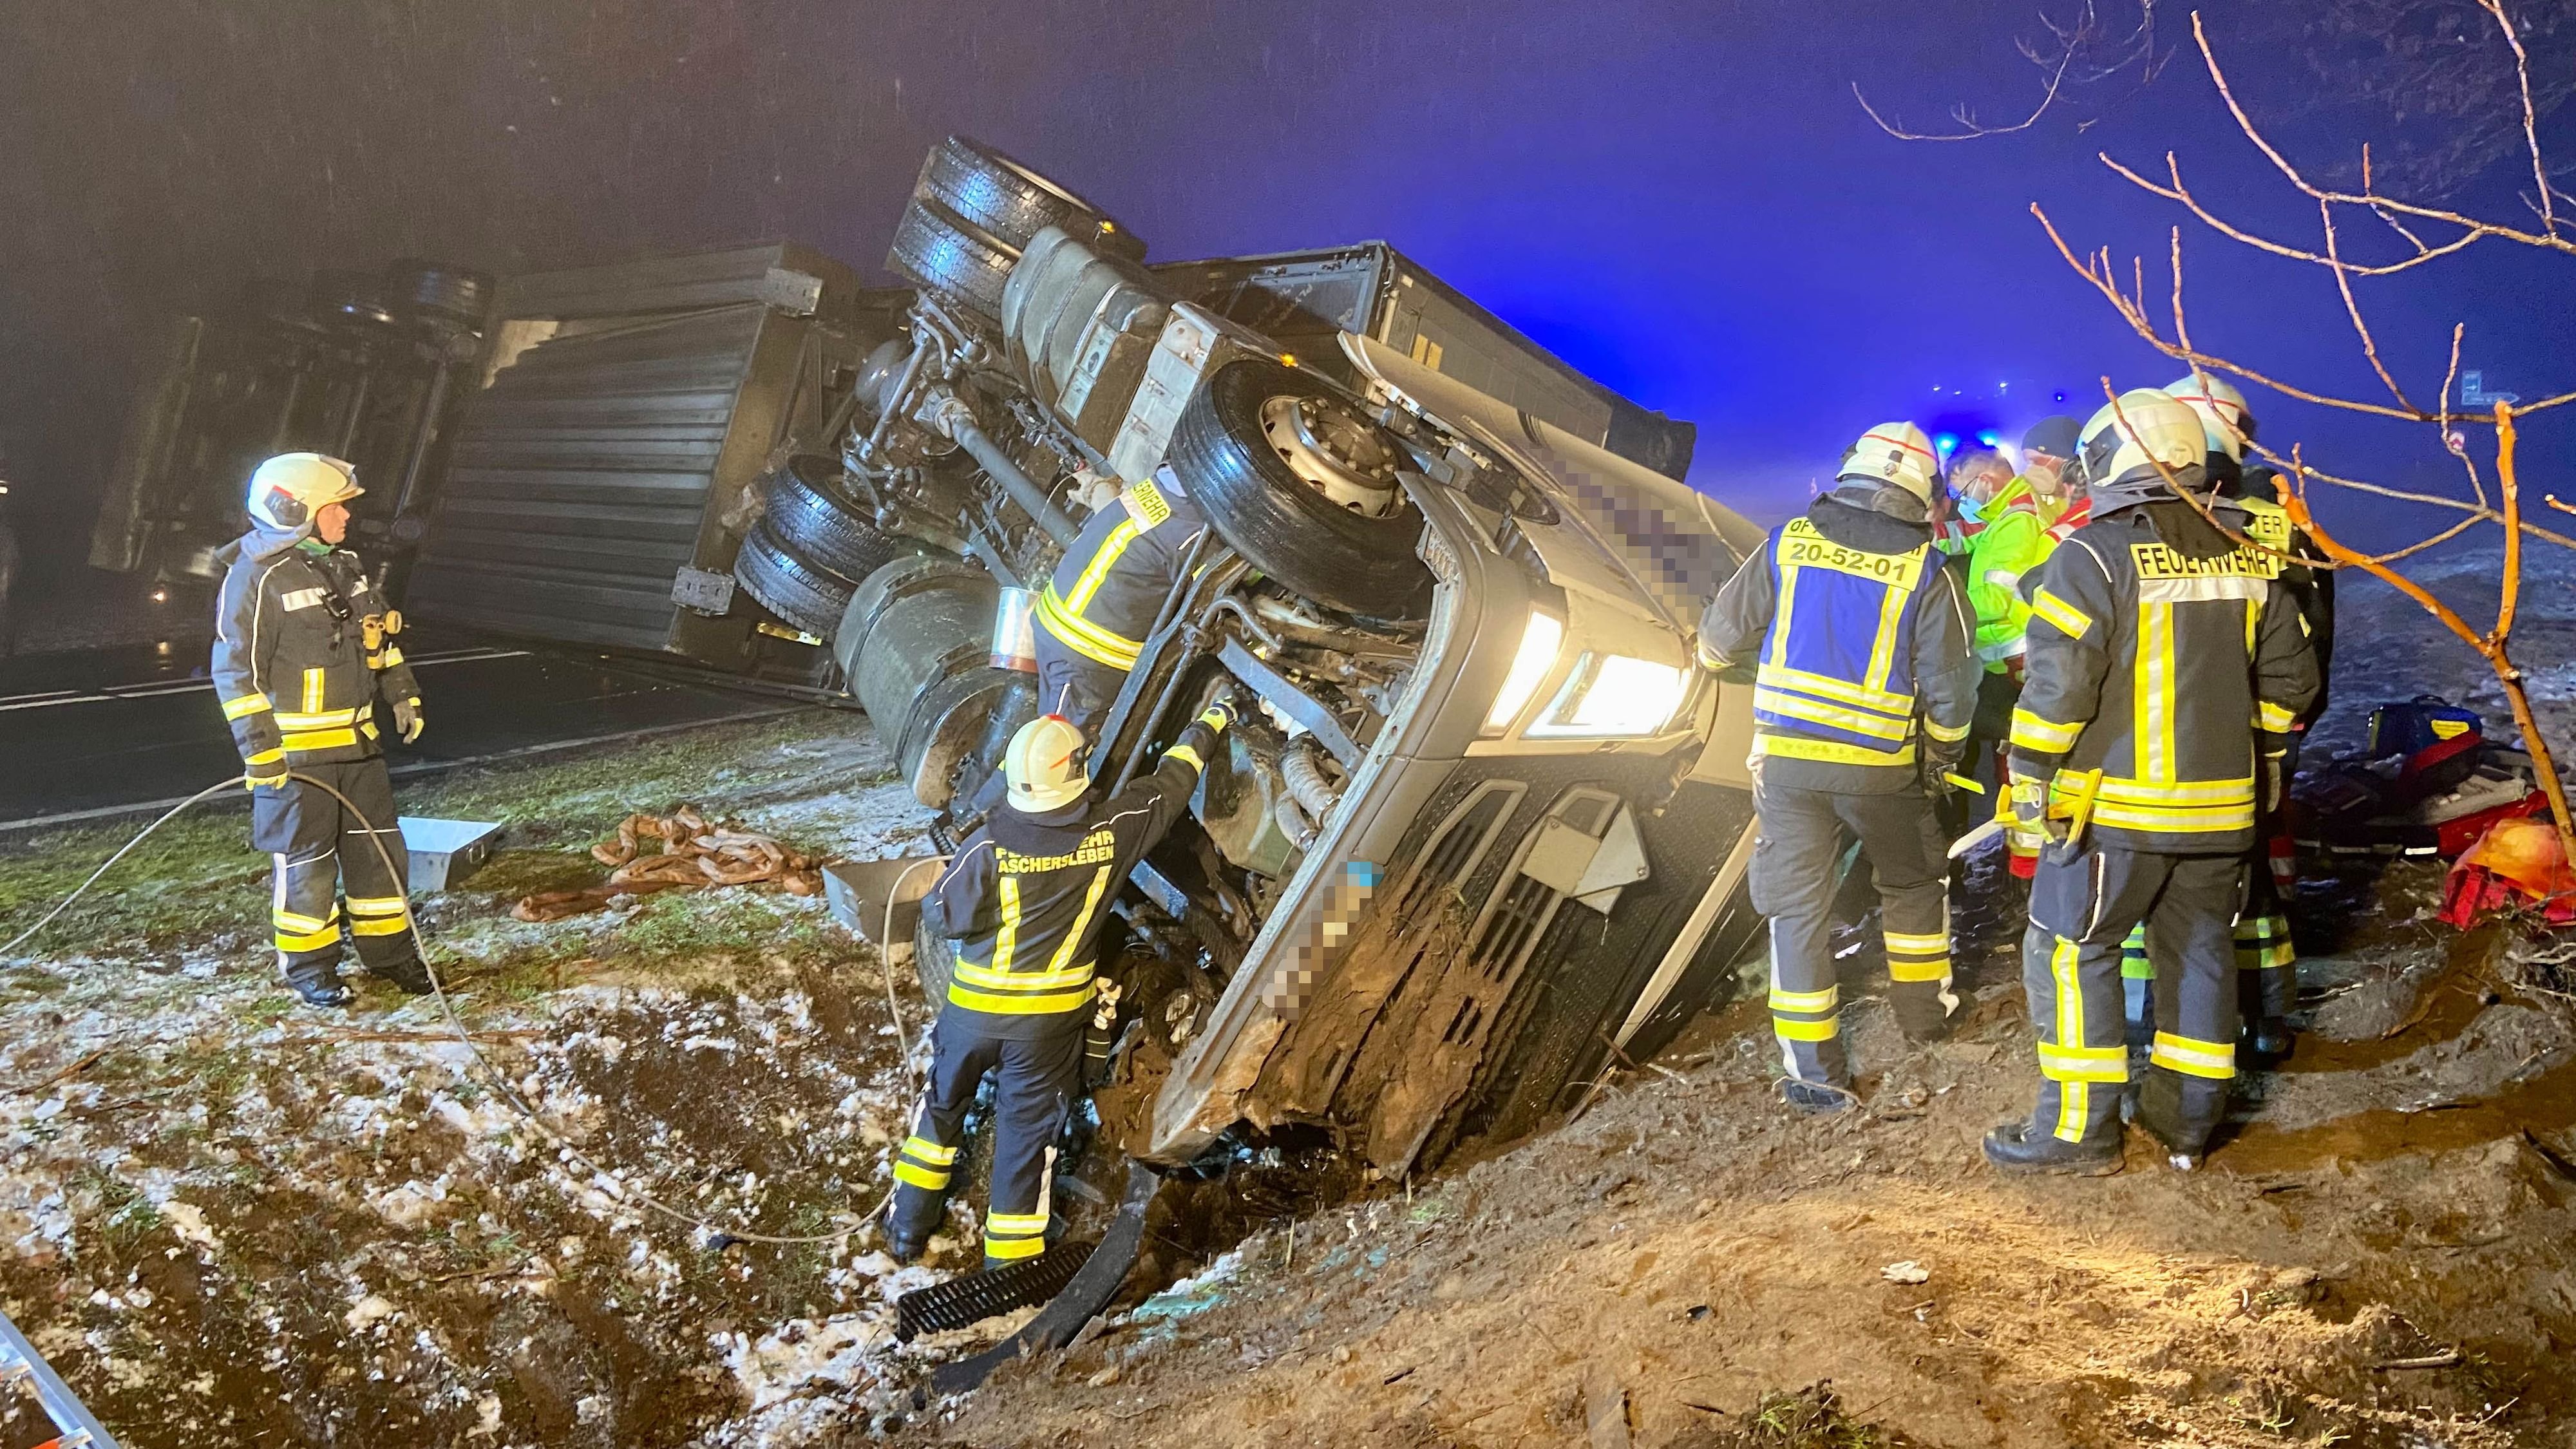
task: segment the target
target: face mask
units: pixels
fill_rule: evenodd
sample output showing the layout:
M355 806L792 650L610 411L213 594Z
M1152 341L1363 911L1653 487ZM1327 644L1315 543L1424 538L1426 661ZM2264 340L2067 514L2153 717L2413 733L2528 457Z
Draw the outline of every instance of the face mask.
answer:
M1964 494L1953 494L1952 499L1953 510L1957 517L1967 522L1980 524L1986 522L1984 505Z

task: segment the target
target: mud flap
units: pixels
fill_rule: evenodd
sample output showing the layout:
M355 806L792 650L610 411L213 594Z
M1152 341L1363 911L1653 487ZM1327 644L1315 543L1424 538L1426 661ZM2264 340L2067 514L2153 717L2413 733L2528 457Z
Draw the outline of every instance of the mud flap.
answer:
M995 1369L1013 1360L1064 1346L1114 1297L1140 1252L1147 1209L1164 1180L1144 1165L1131 1161L1120 1206L1103 1238L1062 1291L1018 1332L978 1355L941 1366L930 1376L929 1391L945 1394L963 1393L980 1386Z

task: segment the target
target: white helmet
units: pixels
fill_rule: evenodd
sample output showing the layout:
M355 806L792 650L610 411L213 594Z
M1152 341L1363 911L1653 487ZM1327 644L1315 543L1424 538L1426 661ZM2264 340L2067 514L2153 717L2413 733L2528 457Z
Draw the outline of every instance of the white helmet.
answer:
M275 456L260 464L251 477L246 496L246 509L254 520L269 529L306 533L324 507L359 496L364 491L356 484L354 465L340 459L308 451Z
M1928 506L1933 497L1940 464L1928 435L1913 423L1900 421L1879 424L1862 435L1845 456L1837 475L1837 481L1860 479L1897 486Z
M2191 408L2203 418L2207 452L2220 453L2242 462L2246 444L2255 437L2257 424L2241 391L2227 381L2205 372L2196 371L2171 384L2164 391Z
M1055 811L1081 798L1091 785L1086 766L1080 759L1086 741L1080 729L1060 715L1048 714L1029 721L1015 732L1006 750L1005 767L1009 805L1024 814L1042 814Z
M2207 437L2201 415L2161 389L2131 389L2098 411L2085 425L2079 441L2079 461L2086 485L2097 488L2118 484L2142 473L2160 478L2163 472L2202 467L2206 459Z

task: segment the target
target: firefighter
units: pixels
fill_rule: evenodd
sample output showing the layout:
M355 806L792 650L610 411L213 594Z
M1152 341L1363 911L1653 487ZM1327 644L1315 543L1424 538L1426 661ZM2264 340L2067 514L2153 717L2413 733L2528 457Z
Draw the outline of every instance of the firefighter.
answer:
M361 494L351 463L318 454L289 452L257 467L247 490L251 530L217 556L227 567L219 597L210 671L253 795L251 843L273 856L272 925L282 974L301 999L316 1006L344 1006L353 996L338 972L344 924L339 890L345 883L346 927L365 969L414 994L430 990L404 897L407 861L374 711L381 699L405 743L418 740L424 727L420 691L398 645L400 614L385 606L354 555L340 549L349 521L348 501ZM354 813L326 790L289 776L290 771L328 783L355 804Z
M1976 614L1975 650L1981 666L1976 715L1966 759L1968 771L1989 787L1999 787L2004 774L1996 757L2009 734L2011 711L2019 693L2029 607L2018 591L2020 581L2053 551L2061 536L2053 531L2080 493L2065 473L2080 428L2075 419L2058 414L2035 423L2023 436L2024 470L1998 492L1967 559L1969 600ZM2008 836L2008 855L2014 875L2027 880L2036 857L2037 842ZM2000 788L1990 798L2001 805Z
M1773 534L1712 601L1700 625L1699 658L1706 667L1740 676L1751 665L1756 725L1751 767L1761 828L1749 878L1755 907L1770 917L1773 962L1771 1008L1786 1070L1783 1094L1800 1110L1834 1111L1852 1102L1850 1064L1839 1034L1839 993L1829 935L1835 864L1845 829L1857 835L1875 872L1895 1015L1910 1040L1933 1039L1957 1004L1951 985L1946 861L1933 819L1933 788L1958 760L1976 698L1970 615L1961 586L1934 549L1927 517L1937 465L1922 430L1900 421L1873 428L1846 454L1834 490Z
M983 1264L988 1270L1042 1253L1047 1245L1055 1145L1080 1085L1095 998L1094 940L1130 870L1180 816L1236 711L1222 696L1204 710L1148 774L1107 799L1097 798L1083 769L1083 737L1062 716L1044 715L1017 730L1005 753L1006 801L964 842L922 905L932 934L959 940L947 1000L932 1032L933 1062L911 1133L897 1152L897 1190L887 1218L888 1250L900 1261L911 1262L939 1225L962 1141L964 1116L986 1071L998 1071Z
M2200 418L2162 390L2123 393L2084 427L2078 461L2092 497L2093 518L2040 566L2034 587L2024 690L2014 713L2009 762L2011 807L2022 826L2046 836L2033 886L2023 968L2042 1081L2033 1114L1988 1133L1984 1154L2003 1171L2108 1174L2121 1168L2120 1088L2130 1079L2119 988L2122 941L2144 920L2166 956L2154 984L2156 1026L2136 1116L2181 1168L2196 1165L2223 1110L2235 1069L2237 998L2231 937L2239 861L2254 839L2258 807L2278 796L2286 735L2315 692L2314 658L2271 556L2240 548L2175 491L2176 485L2209 503ZM2213 500L2219 517L2240 531L2247 515L2229 500Z
M2281 767L2285 779L2294 774L2299 746L2307 728L2323 712L2332 641L2332 573L2311 540L2295 529L2271 487L2271 470L2244 466L2243 458L2256 436L2257 422L2240 390L2224 380L2198 371L2171 384L2167 390L2199 414L2204 425L2208 469L2220 496L2238 501L2250 515L2245 537L2281 555L2280 578L2304 622L2317 659L2317 696L2295 723ZM2286 905L2297 876L2296 856L2284 812L2275 809L2258 822L2258 841L2246 859L2244 902L2234 931L2246 1044L2257 1055L2274 1059L2288 1054L2294 1037L2288 1019L2297 1002L2296 957Z
M1118 694L1197 540L1207 531L1206 519L1166 467L1150 479L1122 488L1115 504L1096 510L1062 558L1034 609L1041 708L1063 717L1091 742Z

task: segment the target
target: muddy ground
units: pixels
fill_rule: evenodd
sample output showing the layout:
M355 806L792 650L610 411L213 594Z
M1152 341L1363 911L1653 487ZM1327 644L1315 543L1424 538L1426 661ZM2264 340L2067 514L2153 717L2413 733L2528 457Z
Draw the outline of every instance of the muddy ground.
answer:
M2012 953L2015 895L1981 867L1959 894L1970 1008L1952 1042L1908 1050L1874 1002L1851 1012L1868 1105L1833 1121L1791 1116L1772 1096L1767 1024L1750 998L1705 1021L1660 1061L1618 1071L1571 1124L1410 1183L1364 1183L1258 1159L1158 1216L1142 1282L1088 1340L959 1401L915 1400L928 1369L1000 1331L895 1346L891 1298L972 1261L974 1217L964 1204L930 1264L899 1271L854 1224L882 1195L910 1089L877 961L809 899L752 890L664 896L546 926L506 918L516 895L596 881L586 850L627 812L693 800L808 851L866 858L917 851L923 824L861 719L820 712L407 789L408 812L513 821L511 846L481 875L422 907L478 1050L551 1127L524 1121L429 1006L372 983L353 1012L307 1011L278 986L264 948L265 862L242 848L240 816L181 820L0 972L0 1303L130 1445L571 1446L948 1444L1586 1444L1622 1429L1641 1445L2576 1445L2576 963L2511 928L2464 936L2432 922L2433 866L2371 863L2310 881L2303 904L2310 1031L2285 1069L2250 1078L2241 1129L2200 1174L2172 1174L2142 1150L2111 1180L2000 1181L1977 1162L1977 1135L2026 1105L2030 1066ZM126 833L95 829L0 845L0 940L19 931ZM0 1419L0 1449L47 1437L24 1411ZM912 1033L925 1010L903 969L890 985ZM1881 973L1867 946L1844 963L1855 993ZM671 1220L641 1193L729 1231Z

